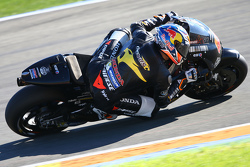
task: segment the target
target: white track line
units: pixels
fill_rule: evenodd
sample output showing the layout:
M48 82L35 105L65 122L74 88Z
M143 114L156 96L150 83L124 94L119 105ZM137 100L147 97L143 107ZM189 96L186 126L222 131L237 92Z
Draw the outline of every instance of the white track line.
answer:
M245 126L249 126L250 124L250 123L245 123L247 124L243 124L229 127L207 131L193 134L176 137L172 138L155 141L139 144L128 146L112 149L101 151L90 153L79 155L69 157L60 159L54 160L49 161L35 164L24 166L22 167L33 167L50 164L59 162L71 160L79 158L83 158L84 157L96 155L106 153L128 149L138 147L155 144L158 143L166 142L174 140L186 138L196 136L207 134L211 133L225 130L233 128L241 127Z
M1 22L14 19L30 16L38 14L46 13L60 10L76 7L90 4L101 2L107 1L109 0L84 0L86 1L82 1L68 4L54 7L43 9L35 11L25 13L21 14L14 15L0 18L0 22Z

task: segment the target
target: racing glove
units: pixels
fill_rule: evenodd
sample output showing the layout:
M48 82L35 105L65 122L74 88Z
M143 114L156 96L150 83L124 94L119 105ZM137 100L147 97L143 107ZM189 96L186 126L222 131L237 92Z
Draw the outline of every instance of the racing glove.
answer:
M196 68L191 68L187 71L185 71L186 79L187 79L187 83L193 82L197 81L197 72Z
M171 102L175 100L175 96L176 98L180 92L185 88L188 83L197 81L197 72L196 68L190 68L189 70L185 71L185 74L181 74L180 77L173 82L169 88L168 93L168 98L169 102Z
M146 31L150 31L156 27L160 26L161 25L166 24L168 22L173 20L174 19L173 16L178 16L178 14L172 11L170 12L169 12L163 15L161 14L159 14L155 16L152 16L154 17L149 19L143 20L141 21L141 25L143 25L146 30Z

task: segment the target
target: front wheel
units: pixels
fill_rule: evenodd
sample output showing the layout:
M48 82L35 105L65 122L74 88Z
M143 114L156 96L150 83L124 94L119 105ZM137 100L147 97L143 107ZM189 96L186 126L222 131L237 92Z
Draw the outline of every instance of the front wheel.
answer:
M32 137L36 136L50 133L59 132L67 127L48 126L40 124L44 119L54 115L59 112L61 106L65 101L65 97L61 91L55 88L36 86L27 86L17 92L11 99L7 105L5 113L5 118L8 125L14 132L23 136ZM57 116L60 117L60 115Z
M204 100L208 99L225 95L237 88L244 80L246 76L248 71L248 67L246 61L242 55L240 55L239 59L231 64L229 64L221 66L213 71L214 77L211 81L203 85L197 85L192 87L185 95L191 98Z

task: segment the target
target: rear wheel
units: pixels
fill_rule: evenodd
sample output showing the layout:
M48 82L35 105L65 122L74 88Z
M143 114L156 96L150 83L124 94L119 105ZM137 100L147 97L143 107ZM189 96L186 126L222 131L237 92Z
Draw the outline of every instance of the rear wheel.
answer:
M57 117L62 119L62 115L57 113L61 113L60 110L65 102L65 97L62 92L55 88L35 86L27 86L22 89L15 94L11 99L8 104L6 108L5 117L7 123L10 128L16 133L24 136L33 137L50 133L59 132L67 127L58 127L55 125L50 125L45 123L44 120L48 120L50 117L53 118Z
M248 70L248 69L246 61L243 56L242 57L241 54L239 59L233 63L229 65L225 65L213 71L214 76L212 80L209 82L203 85L197 85L192 87L185 95L191 98L204 100L208 99L225 95L237 88L244 80L247 74Z

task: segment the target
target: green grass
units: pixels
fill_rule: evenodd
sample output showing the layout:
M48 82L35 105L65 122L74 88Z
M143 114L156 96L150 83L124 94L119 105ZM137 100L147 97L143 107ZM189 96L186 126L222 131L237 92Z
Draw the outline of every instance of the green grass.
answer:
M125 163L119 165L115 165L115 167L172 167L250 167L250 140L245 141L243 142L237 142L229 144L225 144L216 146L206 147L201 148L182 152L175 153L153 158L141 160Z
M82 1L84 0L0 0L0 17L3 17L18 14L33 11L46 8L70 3L75 2Z

